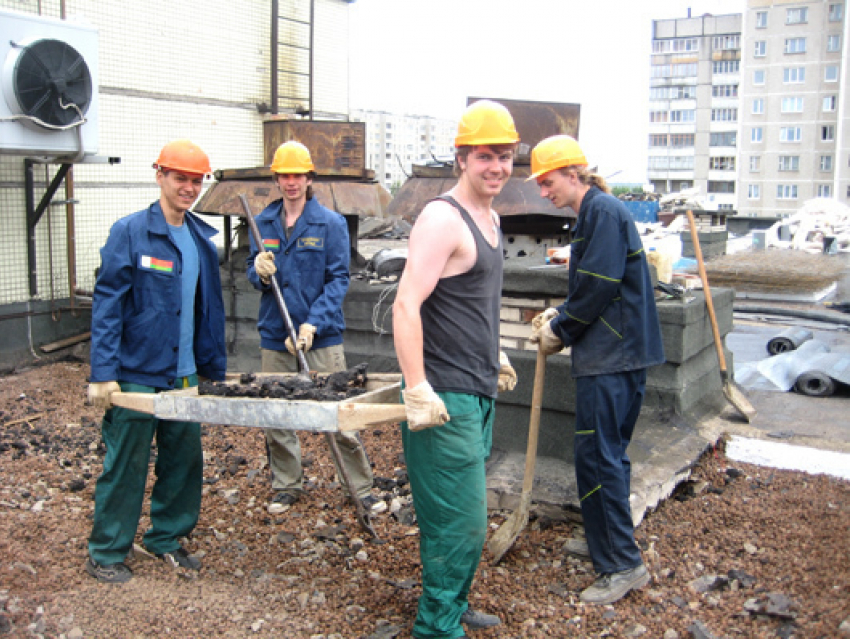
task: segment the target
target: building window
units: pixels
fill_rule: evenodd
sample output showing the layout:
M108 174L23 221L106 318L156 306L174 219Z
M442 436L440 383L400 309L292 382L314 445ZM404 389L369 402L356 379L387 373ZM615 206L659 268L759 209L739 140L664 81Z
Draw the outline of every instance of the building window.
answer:
M820 171L828 172L832 171L833 167L833 158L830 154L821 156L819 161Z
M662 123L668 121L668 111L650 111L650 123Z
M760 171L760 156L751 156L749 159L749 168L750 172L756 172Z
M805 67L787 67L783 69L783 82L787 84L795 84L804 83L805 79Z
M756 41L754 44L754 57L762 57L766 56L766 41Z
M799 113L803 111L803 97L799 96L791 96L789 97L783 97L781 104L781 113Z
M780 142L801 142L801 127L782 127L780 130Z
M712 97L738 97L738 84L731 84L729 85L712 85Z
M825 74L824 78L826 82L838 82L838 65L830 65L825 68Z
M649 169L654 171L663 170L693 170L694 160L694 156L650 156L648 165Z
M765 11L758 11L755 15L756 20L755 21L755 27L758 29L762 29L767 28L768 17L768 13Z
M735 193L735 181L708 181L707 190L708 193Z
M765 85L765 70L754 70L753 75L753 85Z
M833 112L836 110L837 98L836 96L828 96L823 98L823 112Z
M829 35L827 39L827 52L835 52L840 51L841 45L841 35Z
M807 8L793 8L786 10L786 25L807 23L807 15L808 11Z
M763 140L763 131L762 127L753 127L751 130L751 142L756 143L761 143Z
M786 185L778 184L777 187L777 199L797 199L797 185Z
M670 122L678 123L693 122L695 121L695 110L675 110L670 112Z
M825 125L821 127L821 141L834 141L835 137L835 125Z
M712 70L713 74L722 74L739 73L740 61L736 60L725 60L723 61L716 61L712 63Z
M713 50L735 50L740 49L740 35L725 35L721 36L715 36L713 39Z
M698 68L697 63L680 63L678 64L671 64L653 65L651 68L651 77L656 78L679 77L696 77Z
M799 156L779 156L778 171L799 171Z
M802 37L798 38L786 38L785 40L784 53L789 54L797 54L806 52L806 38Z
M676 147L680 148L685 147L693 147L695 135L691 133L692 134L670 134L670 147Z
M758 98L753 100L752 107L752 114L764 114L764 98Z
M682 38L678 39L657 40L653 42L653 53L658 54L678 52L695 52L699 50L699 39L695 38Z
M710 135L710 146L715 147L736 147L736 132L712 132Z
M752 185L748 185L748 199L753 200L760 199L760 185L754 184L750 184Z
M667 147L668 143L668 136L665 134L651 134L649 144L650 147Z
M844 5L840 3L835 4L830 4L828 14L830 22L840 22L843 18L843 13Z
M817 197L822 197L827 198L831 197L831 185L825 184L821 185L818 185L817 192Z
M724 108L722 109L711 109L711 122L737 122L737 109L733 108Z
M724 170L733 171L736 167L736 157L711 157L709 160L709 169L714 170Z

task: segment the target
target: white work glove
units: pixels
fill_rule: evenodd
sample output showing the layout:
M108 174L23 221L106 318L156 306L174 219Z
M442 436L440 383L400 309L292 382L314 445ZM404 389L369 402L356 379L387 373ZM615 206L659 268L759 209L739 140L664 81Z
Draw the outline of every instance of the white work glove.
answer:
M498 376L498 384L497 389L499 393L511 391L515 388L517 381L517 375L508 358L504 351L500 351L499 360L500 366Z
M450 417L443 401L434 391L430 384L426 380L413 387L401 391L406 410L408 428L412 431L417 431L436 426L443 425Z
M293 348L291 336L285 340L285 346L288 352L292 355L296 355L296 349L306 352L312 348L313 340L317 330L315 326L305 323L300 326L296 340L295 348Z
M115 381L109 381L105 382L94 382L89 384L88 389L88 403L100 409L107 409L111 406L111 402L110 398L112 393L121 391L120 385Z
M547 356L560 352L564 348L564 344L558 336L554 334L550 326L551 320L558 316L559 312L554 308L549 308L532 319L532 335L530 339L531 342L538 345L538 349Z
M277 269L275 265L274 254L270 251L265 251L257 254L254 261L254 267L256 272L264 284L269 284L272 276L273 276Z

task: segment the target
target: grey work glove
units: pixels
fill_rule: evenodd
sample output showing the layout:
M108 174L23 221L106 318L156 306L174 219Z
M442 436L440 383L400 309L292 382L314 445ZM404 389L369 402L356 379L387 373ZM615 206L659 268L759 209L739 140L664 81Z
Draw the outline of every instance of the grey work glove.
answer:
M532 335L530 339L531 342L538 345L538 349L547 356L560 352L564 348L564 344L558 336L554 334L551 328L551 320L558 316L559 312L554 308L550 308L533 318L532 323Z
M499 361L500 365L498 376L498 383L497 390L499 393L511 391L515 388L517 381L517 375L508 358L504 351L500 351Z
M265 251L257 254L254 261L254 268L261 280L265 284L269 284L272 276L273 276L277 269L275 265L274 254L270 251Z
M121 391L120 385L115 381L108 381L106 382L94 382L89 384L88 389L88 403L100 409L108 409L111 405L111 397L112 393Z
M307 323L303 323L299 328L295 346L293 348L291 336L285 340L285 346L288 352L292 355L296 355L296 349L306 352L312 348L313 340L317 330L316 327Z
M413 387L401 391L406 410L408 428L412 431L417 431L436 426L443 425L450 417L443 401L435 392L426 379Z

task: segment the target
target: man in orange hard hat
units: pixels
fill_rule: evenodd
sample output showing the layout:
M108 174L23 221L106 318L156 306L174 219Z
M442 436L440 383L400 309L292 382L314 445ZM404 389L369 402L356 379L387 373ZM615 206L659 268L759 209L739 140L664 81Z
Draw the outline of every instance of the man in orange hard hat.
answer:
M217 231L188 210L199 195L210 166L208 156L190 140L178 140L165 144L154 167L161 198L143 210L118 220L112 227L105 245L101 250L101 265L93 296L89 402L106 410L102 423L102 437L108 451L95 490L95 512L88 548L87 572L101 582L124 583L133 576L124 560L131 548L142 509L152 440L157 442L156 480L152 489L150 511L151 527L143 537L145 548L171 565L198 571L201 562L182 547L179 540L189 535L199 519L203 465L200 426L197 422L163 421L151 415L111 405L111 394L118 391L152 393L198 385L198 376L223 381L226 369L225 322L217 250L211 239Z
M559 208L569 207L578 213L569 266L569 295L565 303L534 317L532 339L547 356L572 347L572 371L577 387L574 451L577 482L589 555L599 578L580 594L582 602L609 605L650 580L635 539L630 506L630 464L627 451L643 401L648 367L665 362L652 284L642 242L629 212L618 199L612 196L603 178L587 169L588 162L575 139L564 134L544 139L532 151L531 179L536 179L542 195Z
M251 237L251 253L247 260L247 278L261 294L258 328L261 338L261 363L263 372L299 372L296 350L302 350L311 370L330 373L346 370L343 342L344 323L342 304L349 285L350 246L346 221L343 216L322 206L313 195L312 186L315 171L309 150L298 141L288 141L276 150L270 169L283 198L274 201L255 218L263 243L259 248ZM295 503L304 492L299 438L295 431L266 429L265 433L272 476L273 501L286 505ZM357 434L339 432L334 435L354 490L368 512L378 500L371 492L373 477L371 466ZM274 296L271 278L276 278L297 334L294 345Z
M455 171L459 180L451 190L428 203L419 215L410 234L407 260L393 307L394 342L404 380L403 398L407 419L402 425L402 441L420 532L420 556L422 564L422 589L412 635L419 638L464 637L463 625L472 630L500 624L498 617L469 609L468 595L483 549L487 528L487 510L485 462L490 453L496 394L513 389L517 376L499 345L499 314L502 288L503 252L499 217L491 205L512 174L514 152L519 140L511 115L503 105L485 99L468 106L461 119L456 140Z

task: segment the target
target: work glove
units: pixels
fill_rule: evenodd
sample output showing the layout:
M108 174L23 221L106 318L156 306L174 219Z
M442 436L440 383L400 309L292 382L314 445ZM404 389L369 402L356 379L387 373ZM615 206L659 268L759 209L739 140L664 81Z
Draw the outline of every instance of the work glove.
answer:
M317 328L309 324L305 323L300 325L294 349L293 346L291 336L285 340L285 346L288 352L292 355L296 355L296 349L306 352L312 348L313 341Z
M557 353L563 349L564 345L560 338L552 331L550 323L559 313L557 309L553 308L549 308L532 319L532 335L530 339L531 342L538 345L538 349L547 356Z
M443 425L450 417L443 401L434 391L430 384L426 380L413 387L402 391L403 401L405 405L408 427L412 431L418 431L435 426Z
M267 285L269 284L272 276L273 276L277 269L275 265L274 254L270 251L265 251L257 254L254 261L254 268L263 283Z
M515 388L517 381L517 375L508 358L504 351L500 351L499 358L499 362L500 366L498 376L498 384L497 389L499 393L511 391Z
M109 381L105 382L94 382L89 384L88 389L88 403L100 409L107 409L111 406L111 402L110 398L112 393L121 391L120 385L115 381Z

